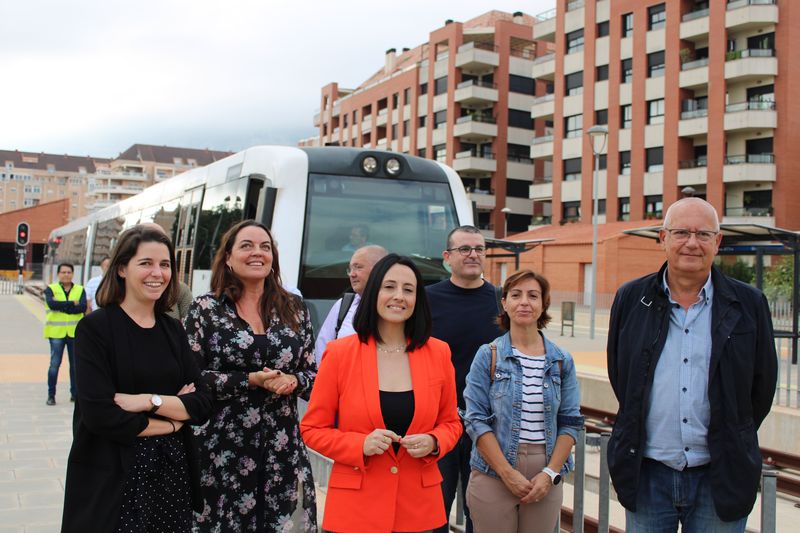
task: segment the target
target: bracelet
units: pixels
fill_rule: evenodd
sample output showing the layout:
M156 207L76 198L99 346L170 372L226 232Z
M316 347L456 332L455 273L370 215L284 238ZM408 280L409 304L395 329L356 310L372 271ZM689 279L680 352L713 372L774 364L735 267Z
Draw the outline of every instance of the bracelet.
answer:
M178 430L177 429L174 423L171 419L167 419L167 420L171 425L173 430L172 433L174 433Z

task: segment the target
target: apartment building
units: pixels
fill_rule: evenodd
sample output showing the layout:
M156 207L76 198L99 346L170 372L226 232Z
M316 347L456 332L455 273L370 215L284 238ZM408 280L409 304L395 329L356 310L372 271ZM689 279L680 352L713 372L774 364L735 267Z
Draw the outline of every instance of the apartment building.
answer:
M531 158L552 164L552 174L537 175L530 194L542 223L591 222L594 154L585 131L597 123L608 127L608 139L599 162L598 218L603 222L661 219L665 208L686 193L705 198L715 206L724 222L768 224L791 229L800 229L800 179L800 152L792 148L791 140L800 138L800 124L795 118L800 107L789 94L791 76L800 72L800 59L791 49L800 43L800 3L784 0L558 0L555 10L537 17L532 38L554 44L554 53L536 59L532 77L551 84L552 92L535 100L531 117L553 125L532 140Z
M135 144L114 159L74 156L4 150L0 150L0 162L4 166L0 170L0 213L31 207L63 199L68 199L68 220L74 219L141 192L147 186L197 166L202 166L227 156L229 152Z
M530 157L530 145L537 128L544 132L544 123L535 125L530 112L536 95L546 93L546 82L536 83L532 76L535 58L552 51L552 44L533 41L534 18L523 14L491 11L462 23L448 20L443 26L430 32L428 41L411 49L387 50L383 67L355 89L344 89L334 82L322 88L320 110L314 117L314 125L319 128L319 136L301 141L301 145L335 145L386 149L438 160L453 167L461 176L470 198L477 206L477 224L487 235L501 237L506 233L526 231L532 223L533 213L529 192L536 172L543 175L549 171L550 164L543 161L536 167Z

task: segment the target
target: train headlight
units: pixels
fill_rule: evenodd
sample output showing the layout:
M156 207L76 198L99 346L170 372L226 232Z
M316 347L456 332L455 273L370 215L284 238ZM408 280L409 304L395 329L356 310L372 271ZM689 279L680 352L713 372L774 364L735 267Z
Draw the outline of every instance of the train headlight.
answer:
M399 160L395 158L390 158L386 163L386 172L391 176L398 176L401 171L401 164Z
M362 165L362 169L368 174L373 174L377 171L378 167L378 162L376 158L371 156L363 158Z

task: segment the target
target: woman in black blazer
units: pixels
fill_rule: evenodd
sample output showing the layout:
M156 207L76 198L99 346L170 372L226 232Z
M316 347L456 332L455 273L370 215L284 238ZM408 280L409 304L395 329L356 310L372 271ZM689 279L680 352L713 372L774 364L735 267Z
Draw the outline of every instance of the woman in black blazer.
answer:
M76 354L77 401L73 419L74 439L68 460L62 532L189 532L193 521L192 510L202 511L196 453L188 424L203 424L211 411L211 394L200 385L198 368L180 323L164 314L175 301L177 286L173 247L166 234L150 228L137 226L123 232L113 253L108 271L98 288L97 301L101 308L80 320L76 333Z

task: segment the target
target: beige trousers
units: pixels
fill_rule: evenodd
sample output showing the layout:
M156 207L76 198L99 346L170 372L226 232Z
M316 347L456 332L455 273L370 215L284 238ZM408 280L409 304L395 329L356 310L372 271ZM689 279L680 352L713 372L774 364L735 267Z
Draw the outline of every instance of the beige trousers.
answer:
M545 498L535 503L522 504L506 487L501 480L474 470L472 470L467 490L467 503L473 523L475 533L552 533L557 522L562 502L563 484L553 486ZM527 479L531 479L546 466L545 446L541 444L520 444L516 467Z

